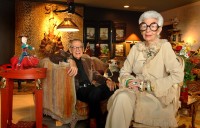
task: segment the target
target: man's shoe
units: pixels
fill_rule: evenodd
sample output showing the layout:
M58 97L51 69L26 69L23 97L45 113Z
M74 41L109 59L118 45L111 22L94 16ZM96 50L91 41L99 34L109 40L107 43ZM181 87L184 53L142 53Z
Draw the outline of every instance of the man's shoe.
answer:
M97 128L96 119L90 119L90 128Z

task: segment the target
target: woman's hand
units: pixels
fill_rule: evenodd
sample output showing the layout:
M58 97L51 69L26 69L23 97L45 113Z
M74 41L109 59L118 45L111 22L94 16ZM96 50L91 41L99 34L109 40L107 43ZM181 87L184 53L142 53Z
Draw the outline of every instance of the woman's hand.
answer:
M70 59L67 61L70 63L70 67L67 73L69 76L76 76L78 71L78 69L74 60Z
M136 91L139 91L140 85L140 83L143 81L139 79L135 79L133 80L129 80L127 87L130 89L132 89Z
M117 84L111 80L107 79L106 82L107 85L110 90L110 91L114 91L117 87Z

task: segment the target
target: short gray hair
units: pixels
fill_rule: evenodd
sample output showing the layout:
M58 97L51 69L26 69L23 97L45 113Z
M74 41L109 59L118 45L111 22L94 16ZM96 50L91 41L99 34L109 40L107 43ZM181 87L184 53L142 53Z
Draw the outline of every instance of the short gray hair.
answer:
M147 11L142 14L139 19L139 24L143 22L144 19L153 18L157 19L158 20L158 24L159 26L163 26L164 19L163 18L161 14L153 10L149 11Z
M72 39L74 40L70 40L68 46L69 49L72 45L72 43L77 41L81 43L84 48L84 42L83 44L82 40L78 39Z

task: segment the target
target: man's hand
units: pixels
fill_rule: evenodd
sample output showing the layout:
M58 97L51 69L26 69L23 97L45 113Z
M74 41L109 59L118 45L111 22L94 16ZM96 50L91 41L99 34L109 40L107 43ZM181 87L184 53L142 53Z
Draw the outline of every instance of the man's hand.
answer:
M74 60L70 59L67 61L70 63L70 67L67 73L69 76L76 76L78 71L78 69Z
M117 84L111 80L107 79L106 82L107 85L110 90L110 91L114 91L117 87Z

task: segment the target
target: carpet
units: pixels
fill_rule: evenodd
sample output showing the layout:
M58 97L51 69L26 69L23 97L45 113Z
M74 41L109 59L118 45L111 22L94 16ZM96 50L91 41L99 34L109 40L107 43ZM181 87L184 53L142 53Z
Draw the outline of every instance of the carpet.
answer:
M22 83L21 81L21 86L19 87L17 82L14 82L13 96L14 95L21 95L32 94L34 92L35 86L35 82L33 81L23 81Z
M191 121L192 121L192 117L187 114L180 114L180 118L178 122L179 127L177 128L192 128ZM195 128L200 128L200 107L198 107L198 109L195 121ZM183 109L187 110L184 108L183 108Z

